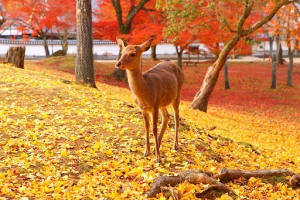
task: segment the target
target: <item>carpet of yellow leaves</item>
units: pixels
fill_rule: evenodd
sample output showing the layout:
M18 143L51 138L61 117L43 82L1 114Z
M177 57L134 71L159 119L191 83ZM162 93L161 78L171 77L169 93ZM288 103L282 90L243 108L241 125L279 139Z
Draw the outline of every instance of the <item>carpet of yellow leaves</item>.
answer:
M145 199L144 193L148 190L155 177L162 175L173 175L182 170L191 169L200 169L216 173L223 167L246 170L286 168L299 174L300 153L299 149L300 139L300 130L297 120L293 122L279 118L268 118L261 115L254 115L247 113L240 113L210 107L208 114L188 108L188 102L182 102L181 110L180 147L179 151L172 150L173 132L172 123L166 131L162 146L162 163L157 165L153 155L149 157L143 157L144 145L144 133L143 122L139 111L132 101L130 91L102 84L97 84L98 90L77 85L53 75L29 70L23 70L0 64L0 199ZM292 190L284 179L276 180L252 178L248 180L237 180L226 184L236 192L238 199L300 199L300 190ZM195 199L194 193L202 191L208 186L203 184L193 185L186 182L175 187L182 195L182 199ZM227 194L223 194L219 199L232 199ZM157 199L167 199L162 194L158 194Z

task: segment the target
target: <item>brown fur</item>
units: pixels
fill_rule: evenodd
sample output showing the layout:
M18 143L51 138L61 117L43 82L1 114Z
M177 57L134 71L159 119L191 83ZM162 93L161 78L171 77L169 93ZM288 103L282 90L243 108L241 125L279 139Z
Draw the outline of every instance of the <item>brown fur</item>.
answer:
M150 116L152 120L152 125L155 142L156 161L160 162L161 160L159 148L162 140L163 135L168 123L169 118L169 114L166 107L171 104L175 114L175 135L174 148L178 150L178 137L179 115L180 94L184 81L184 76L182 71L177 64L170 62L162 62L142 74L141 59L142 53L150 48L152 43L152 39L149 40L140 45L128 45L123 41L117 37L118 44L122 51L122 55L116 65L119 69L125 69L127 73L130 88L131 88L135 102L142 110L146 132L146 145L145 156L150 154L149 136ZM157 130L158 112L160 112L162 117L162 126L159 135L157 135Z

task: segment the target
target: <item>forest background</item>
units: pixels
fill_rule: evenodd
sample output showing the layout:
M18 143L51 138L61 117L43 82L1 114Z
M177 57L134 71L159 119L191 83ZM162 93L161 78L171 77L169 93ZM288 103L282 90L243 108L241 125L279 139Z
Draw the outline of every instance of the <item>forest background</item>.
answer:
M258 43L263 40L269 41L270 47L269 57L274 61L272 68L272 88L276 88L276 70L278 63L283 64L281 42L288 47L289 64L287 85L292 86L293 57L299 48L299 5L297 1L281 0L260 2L249 0L239 2L235 1L195 1L191 0L183 1L153 1L147 0L122 2L117 1L93 1L99 6L93 12L93 38L115 40L117 34L129 43L140 43L149 38L154 38L154 42L151 48L152 58L156 59L155 46L162 41L175 44L178 64L182 68L182 56L184 52L191 53L190 44L196 40L206 46L210 54L214 54L217 59L215 63L209 67L200 89L195 95L190 107L206 112L209 99L218 79L219 74L225 63L228 55L243 55L251 53L251 44ZM73 1L58 0L33 2L20 0L12 2L3 0L1 4L1 28L8 27L12 24L16 24L18 28L23 33L23 40L27 40L29 35L38 35L44 42L46 56L50 56L47 39L53 30L61 40L63 52L67 53L68 47L67 38L75 31L76 15L81 11L90 9L79 9L75 12L76 6ZM114 77L121 79L125 79L125 71L115 70ZM89 73L89 77L81 80L90 80L89 85L95 85L93 73ZM85 71L94 71L90 60L86 66ZM205 56L208 52L199 48L197 53ZM278 45L277 52L273 52L273 40ZM81 24L89 24L88 20ZM63 9L60 5L66 5ZM77 81L80 79L75 77Z

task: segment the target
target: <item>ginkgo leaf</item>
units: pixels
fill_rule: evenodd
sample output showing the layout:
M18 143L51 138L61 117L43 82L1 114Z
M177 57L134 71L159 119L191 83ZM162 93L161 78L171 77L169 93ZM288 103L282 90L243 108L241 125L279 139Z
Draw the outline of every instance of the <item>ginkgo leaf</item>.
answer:
M299 129L297 122L280 116L274 118L266 116L211 106L208 113L203 113L189 108L189 103L182 101L180 109L181 117L179 140L179 150L173 150L174 130L171 126L167 128L162 141L161 148L162 163L156 163L154 153L144 158L145 142L144 128L141 112L135 107L129 90L98 83L98 90L74 84L67 85L57 80L57 75L26 69L22 70L0 64L0 159L0 197L19 199L23 197L43 199L55 198L62 199L82 199L86 198L97 199L144 199L144 193L148 191L155 178L162 175L169 176L176 176L180 170L199 169L209 172L217 173L224 167L248 170L271 168L287 168L299 173L297 159L300 155L298 148L299 139L298 135ZM227 183L228 187L232 188L240 198L257 199L266 199L299 198L298 191L291 189L285 184L271 184L269 180L261 178L252 178L247 181L243 179ZM202 184L195 185L188 183L177 184L174 189L180 192L181 198L191 199L195 198L195 193L203 190L209 186ZM150 133L150 148L154 150L154 137ZM72 76L62 73L65 79L72 80ZM166 199L163 193L159 193L156 198ZM218 198L228 198L225 193ZM295 115L299 111L291 110ZM174 123L172 116L169 122Z
M61 151L60 152L63 157L67 157L68 155L68 151L65 149L61 149Z

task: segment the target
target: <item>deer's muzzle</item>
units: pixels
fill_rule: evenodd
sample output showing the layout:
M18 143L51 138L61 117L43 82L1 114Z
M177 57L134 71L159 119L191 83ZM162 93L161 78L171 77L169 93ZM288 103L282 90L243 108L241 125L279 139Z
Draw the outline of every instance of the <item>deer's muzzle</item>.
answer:
M115 65L116 68L119 68L121 64L121 62L117 62Z

